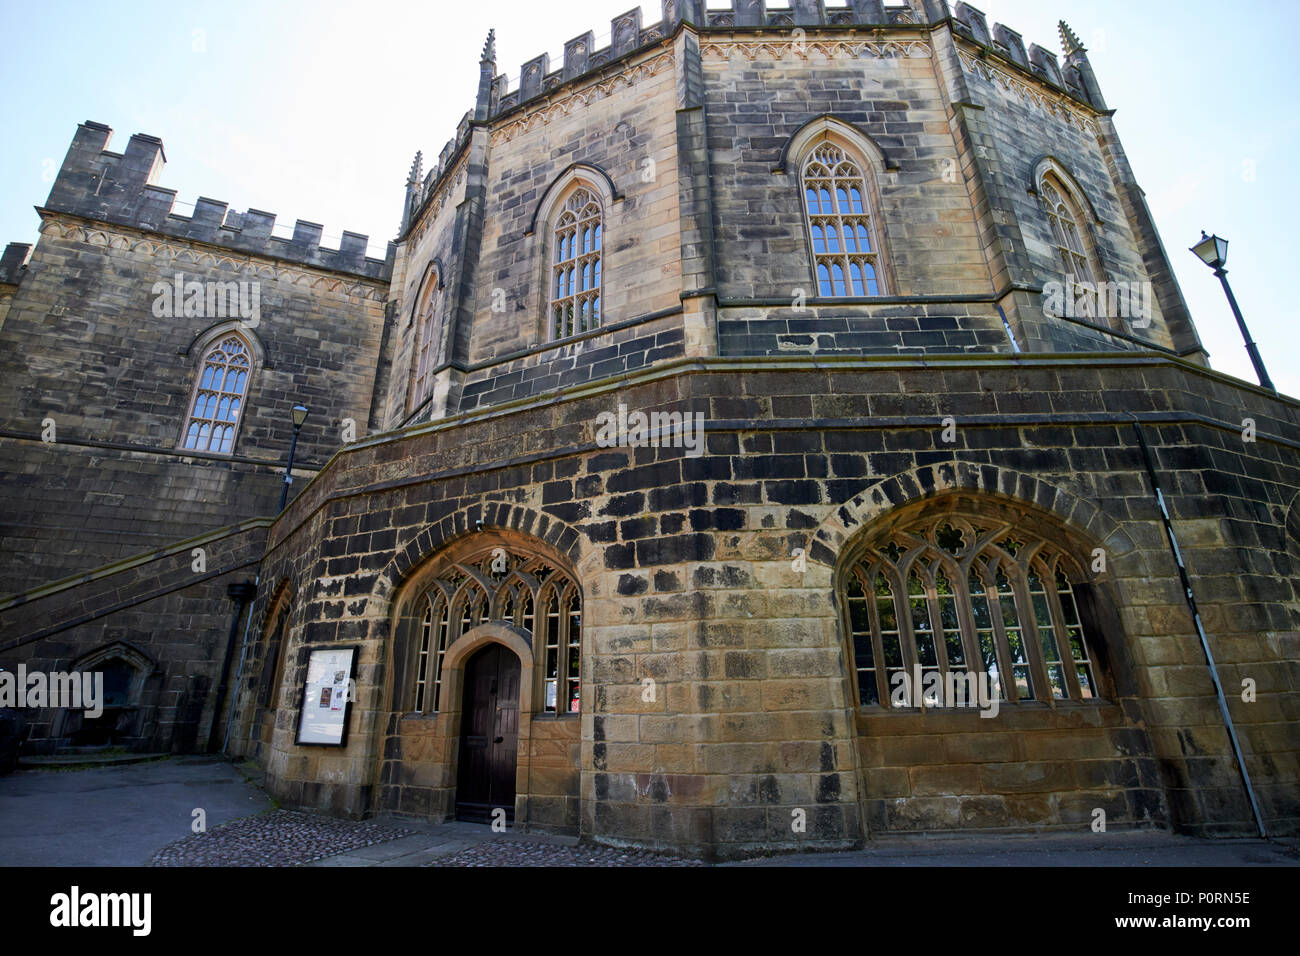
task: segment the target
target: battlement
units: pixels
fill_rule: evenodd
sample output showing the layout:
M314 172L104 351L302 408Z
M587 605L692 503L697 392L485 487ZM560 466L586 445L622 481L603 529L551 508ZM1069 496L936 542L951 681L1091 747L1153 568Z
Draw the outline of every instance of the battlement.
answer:
M189 217L175 212L176 191L155 184L166 162L162 140L145 134L134 134L121 154L106 149L114 131L104 124L88 121L79 126L45 204L47 210L75 215L90 220L123 225L178 238L211 244L246 253L374 279L389 278L396 248L390 242L386 259L368 257L369 236L345 231L337 251L321 246L323 226L297 219L291 238L273 235L276 214L251 208L243 213L231 210L225 202L200 197Z
M1023 39L1019 33L999 23L994 23L991 31L984 13L964 2L958 2L952 9L952 21L955 32L991 51L1018 67L1081 102L1100 110L1107 108L1098 91L1086 58L1086 50L1064 21L1060 22L1061 44L1066 58L1064 68L1060 65L1055 54L1034 42L1026 49Z
M490 33L481 56L478 100L474 109L467 112L422 181L422 154L417 154L408 183L401 230L402 236L415 223L467 141L474 123L493 119L671 36L683 22L700 32L817 27L869 27L874 29L951 23L954 32L1071 97L1101 111L1106 109L1087 61L1086 51L1064 21L1060 23L1062 49L1067 59L1062 67L1055 54L1035 43L1026 48L1020 33L995 22L991 30L984 13L961 1L951 8L946 0L908 0L906 4L887 6L880 0L844 0L833 6L822 0L786 0L787 6L768 5L767 0L731 0L729 9L708 9L708 0L662 0L662 19L646 26L640 6L613 18L604 45L598 47L595 33L589 30L565 43L561 62L555 69L547 52L525 62L513 87L508 76L496 74L495 32Z

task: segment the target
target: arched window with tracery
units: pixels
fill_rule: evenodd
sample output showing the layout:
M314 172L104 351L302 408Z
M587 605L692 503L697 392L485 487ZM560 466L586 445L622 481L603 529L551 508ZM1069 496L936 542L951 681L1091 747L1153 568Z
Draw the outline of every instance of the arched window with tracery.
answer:
M252 356L248 342L237 333L229 333L206 349L195 386L182 439L183 449L230 454L233 449L245 401L252 368Z
M436 330L443 302L441 277L435 269L431 269L420 292L414 312L415 335L411 363L411 382L409 392L408 413L422 405L433 392L433 369L437 351Z
M836 142L827 140L815 147L805 159L802 169L802 186L819 297L863 297L880 295L883 290L876 225L864 171L865 164Z
M549 310L550 338L556 340L572 337L601 327L601 317L603 221L601 204L595 192L581 185L572 190L561 204L555 221L552 245L551 289Z
M1039 185L1039 194L1049 222L1057 258L1067 283L1084 288L1073 293L1080 314L1095 316L1097 303L1095 287L1102 275L1101 267L1093 250L1084 225L1086 218L1081 204L1061 179L1051 173L1044 175Z
M973 674L989 680L991 689L1002 701L1086 701L1101 697L1091 644L1097 636L1082 617L1076 590L1087 581L1079 565L1061 547L1004 522L952 513L899 527L859 551L847 569L841 597L860 705L945 707L960 706Z
M529 631L537 660L543 712L560 714L580 712L582 597L576 582L546 558L513 552L495 544L461 561L451 562L438 572L421 597L412 654L412 676L407 707L415 713L434 714L448 706L443 696L445 656L450 645L483 622L501 621Z

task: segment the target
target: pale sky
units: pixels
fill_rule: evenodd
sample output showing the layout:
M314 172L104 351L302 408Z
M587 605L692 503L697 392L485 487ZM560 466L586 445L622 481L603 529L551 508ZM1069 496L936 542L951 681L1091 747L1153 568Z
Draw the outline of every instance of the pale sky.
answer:
M225 0L221 2L0 0L5 36L0 85L7 92L6 138L0 154L0 242L36 242L37 215L78 122L95 119L116 130L110 148L120 151L135 131L162 138L168 161L159 184L179 191L178 204L205 197L275 212L283 228L299 217L324 224L327 238L348 230L368 234L378 255L398 227L407 171L417 148L434 159L474 100L481 47L490 26L497 28L498 68L516 83L520 64L546 51L558 64L564 41L593 29L601 46L611 19L631 7L630 0L509 0L393 2L389 0ZM1293 103L1296 26L1300 25L1300 6L1292 0L982 0L985 14L1059 54L1056 20L1065 18L1088 47L1093 65L1215 368L1254 382L1251 367L1218 281L1188 250L1204 228L1231 240L1228 268L1235 292L1279 391L1300 397L1295 300L1289 283L1300 267L1283 261L1294 245L1286 226L1300 211L1300 191L1292 167L1300 150L1300 116ZM660 20L658 2L643 5L645 24Z

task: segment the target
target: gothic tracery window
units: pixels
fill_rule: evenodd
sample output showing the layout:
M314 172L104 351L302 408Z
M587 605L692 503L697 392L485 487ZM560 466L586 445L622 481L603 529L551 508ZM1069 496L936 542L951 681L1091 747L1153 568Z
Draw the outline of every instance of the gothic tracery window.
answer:
M435 331L442 304L442 296L440 291L441 279L437 272L432 272L427 278L416 307L415 321L416 327L415 347L412 357L412 377L411 396L409 412L423 404L433 391L433 364L437 347L435 340Z
M409 708L416 713L433 714L447 707L444 697L444 659L450 646L473 628L492 620L516 625L531 633L540 676L541 710L552 714L579 713L580 701L581 623L581 594L575 582L543 558L517 555L495 546L463 562L454 563L438 574L421 599L413 650Z
M972 672L988 679L1002 701L1093 700L1100 696L1090 642L1096 637L1081 616L1076 591L1086 581L1078 565L1062 549L1005 524L950 514L901 527L865 550L849 569L841 597L861 706L955 706L934 688L950 687L953 680L968 689Z
M248 343L238 334L232 333L223 337L205 353L193 395L182 441L183 449L228 454L232 452L245 401L252 364Z
M1079 313L1095 316L1097 303L1095 287L1102 272L1094 256L1090 251L1083 225L1085 218L1078 203L1067 187L1053 175L1046 175L1040 183L1039 194L1044 205L1051 229L1054 247L1067 284L1082 286L1082 290L1072 293L1078 302Z
M563 339L599 328L601 324L602 213L600 202L591 190L580 186L571 192L561 206L554 226L549 314L550 336L553 340Z
M812 150L803 165L802 182L818 292L820 297L862 297L881 295L880 267L874 220L862 164L834 141L825 141Z

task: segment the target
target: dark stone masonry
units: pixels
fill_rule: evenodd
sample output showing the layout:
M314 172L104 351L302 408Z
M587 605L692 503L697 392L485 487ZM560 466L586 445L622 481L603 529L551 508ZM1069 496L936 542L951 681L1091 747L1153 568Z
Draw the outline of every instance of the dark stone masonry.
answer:
M417 155L404 190L401 231L381 261L355 233L330 250L313 222L277 231L273 214L204 199L185 217L162 186L163 142L139 133L112 153L108 126L82 123L44 206L37 247L11 245L0 260L0 439L6 491L0 503L0 669L103 672L110 692L103 717L54 706L30 713L29 754L108 744L153 752L223 752L257 761L282 805L344 816L492 820L615 847L723 860L774 851L852 848L879 834L1166 829L1208 836L1297 833L1300 808L1300 404L1211 369L1082 44L1061 24L1062 59L959 2L735 3L730 11L665 0L660 22L616 16L607 49L585 33L566 43L564 63L524 63L520 89L498 74L494 36L483 47L477 100L428 170ZM311 661L330 648L355 652L338 746L299 743L301 728L339 710ZM311 408L298 440L289 504L278 511L294 404ZM1216 696L1221 685L1251 785L1248 792ZM1182 562L1213 659L1208 665L1179 571Z

